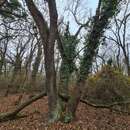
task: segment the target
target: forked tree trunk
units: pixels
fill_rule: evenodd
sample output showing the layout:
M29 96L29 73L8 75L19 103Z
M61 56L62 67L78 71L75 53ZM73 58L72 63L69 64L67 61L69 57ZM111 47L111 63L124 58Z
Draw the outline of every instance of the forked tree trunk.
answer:
M56 117L55 113L57 104L57 97L56 80L55 66L54 61L54 48L56 36L57 28L57 20L58 16L57 13L55 0L49 0L47 1L49 10L50 20L50 29L47 24L47 23L44 18L40 11L38 10L33 1L34 0L25 0L29 10L39 30L39 31L44 48L45 65L46 81L47 93L48 97L49 111L49 116L52 122Z
M87 47L84 52L84 56L81 63L80 70L80 74L77 81L76 87L73 92L71 97L70 98L66 109L65 118L65 122L70 122L74 118L76 110L80 100L81 96L81 92L83 88L85 81L88 76L90 69L92 65L93 59L97 53L98 46L100 45L100 39L103 33L109 22L109 20L114 14L113 12L115 11L119 1L117 0L107 0L105 4L103 3L101 7L101 0L99 0L99 5L97 9L96 15L93 19L92 25L92 29L88 35L87 38ZM55 0L47 0L49 6L50 22L50 27L49 29L42 15L36 7L32 0L25 0L30 11L34 19L39 30L42 41L44 45L45 62L46 82L47 91L49 108L49 115L51 119L51 121L54 121L58 119L60 107L61 107L57 102L56 78L55 74L54 55L54 47L57 29L57 12L56 7ZM13 114L17 113L27 105L23 104L14 111ZM5 117L12 117L12 113L7 113L8 114L3 116ZM3 118L2 114L0 117Z
M108 0L105 4L106 4L104 8L104 4L102 0L99 0L99 3L96 11L96 15L93 18L92 24L92 28L90 32L91 33L88 33L86 41L87 47L84 51L84 56L81 62L80 69L80 73L78 77L77 83L72 95L68 103L67 111L65 119L65 122L70 122L75 116L76 110L79 103L81 96L83 88L84 90L84 85L89 73L90 73L90 69L92 65L93 61L93 58L96 56L98 48L100 44L100 39L104 32L104 28L105 30L109 23L109 19L113 16L115 11L116 11L119 1Z

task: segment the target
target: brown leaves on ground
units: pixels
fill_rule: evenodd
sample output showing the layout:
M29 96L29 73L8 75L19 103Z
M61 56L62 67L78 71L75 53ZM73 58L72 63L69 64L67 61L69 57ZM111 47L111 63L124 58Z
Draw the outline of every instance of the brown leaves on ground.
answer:
M23 115L27 115L27 117L19 118L21 119L16 119L11 121L0 123L0 130L130 130L130 117L129 115L125 115L120 113L112 112L110 110L106 109L94 108L81 103L78 108L77 113L77 119L71 123L69 124L64 124L60 122L53 124L48 124L47 121L47 110L48 112L47 103L47 98L45 97L37 101L23 110L20 114ZM19 95L11 95L7 97L1 97L0 100L0 112L6 112L11 110L16 107L14 103L18 101ZM20 102L27 100L27 98L30 96L28 95L24 95L22 101Z

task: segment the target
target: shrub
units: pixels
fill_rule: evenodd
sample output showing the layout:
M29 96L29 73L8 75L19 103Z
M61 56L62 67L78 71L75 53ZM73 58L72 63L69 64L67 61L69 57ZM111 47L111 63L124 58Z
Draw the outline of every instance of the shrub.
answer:
M89 76L89 77L86 82L85 90L83 96L83 98L86 98L94 102L102 103L106 104L118 101L126 100L126 99L130 98L130 78L124 75L123 74L123 73L116 69L108 65L105 65L100 71L93 75Z

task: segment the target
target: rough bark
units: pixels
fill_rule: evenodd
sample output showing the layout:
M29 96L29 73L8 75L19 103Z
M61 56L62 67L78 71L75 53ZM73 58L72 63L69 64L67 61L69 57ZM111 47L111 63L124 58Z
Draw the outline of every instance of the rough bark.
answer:
M112 1L107 1L105 4L105 7L103 7L104 5L103 5L104 3L101 3L104 1L99 0L99 3L96 11L96 15L93 17L92 26L90 33L87 35L86 40L87 47L84 51L84 56L81 62L80 69L80 73L78 77L77 83L72 95L72 96L69 101L67 109L67 114L65 120L65 122L70 122L75 117L75 113L80 100L82 91L86 80L90 71L90 69L92 65L93 59L96 55L97 53L98 47L100 44L100 39L104 32L104 28L105 30L109 23L109 19L113 16L116 9L119 1L115 1L111 0ZM114 2L114 5L112 6L111 7L111 2Z
M57 104L57 98L56 81L56 77L54 61L54 48L56 36L57 26L57 17L58 17L57 13L55 0L49 0L47 1L49 10L50 20L50 29L47 24L47 23L44 18L40 11L37 8L32 0L26 0L26 3L31 14L34 19L35 22L39 30L39 31L44 48L45 64L46 82L46 86L48 98L49 110L49 116L52 120L53 121L55 117L55 111Z

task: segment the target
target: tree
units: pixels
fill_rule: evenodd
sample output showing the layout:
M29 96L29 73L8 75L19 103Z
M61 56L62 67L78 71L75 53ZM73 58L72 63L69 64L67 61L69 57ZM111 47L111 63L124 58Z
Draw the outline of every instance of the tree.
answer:
M9 18L13 19L18 18L25 18L26 16L26 14L21 5L19 1L17 0L12 0L8 1L6 0L2 0L0 4L0 15L5 18ZM17 10L17 14L16 12Z
M6 25L7 24L4 24L5 32L5 38L0 40L2 42L3 40L4 44L3 42L3 48L1 45L1 49L0 53L1 51L0 56L0 75L2 75L3 67L6 63L5 64L6 60L5 59L8 46L10 35L9 37L8 31L9 31ZM3 20L3 22L4 22L4 21ZM2 43L1 42L1 44L2 44Z
M63 119L66 123L70 122L75 117L75 113L83 91L85 82L90 72L91 66L92 68L93 58L97 55L99 44L100 46L100 40L106 28L107 28L111 18L112 18L117 10L120 0L99 0L99 1L95 16L92 19L90 29L86 35L84 44L85 44L84 52L83 57L80 63L80 66L77 80L72 95L70 95L66 102L66 105L64 110L62 109L62 105L60 101L56 85L56 75L55 71L54 54L54 46L57 39L58 43L58 47L63 61L67 66L68 67L70 62L72 62L70 65L75 62L73 60L68 58L74 58L72 53L72 55L66 51L67 48L65 44L70 42L71 44L69 45L72 45L74 39L74 43L77 42L77 38L67 34L68 36L63 35L63 40L62 42L61 37L58 31L58 27L57 22L58 16L57 11L56 4L55 0L48 0L44 1L48 4L49 14L49 19L50 19L49 23L38 9L33 1L34 0L25 0L28 8L34 20L39 31L40 36L42 44L43 44L44 52L45 64L46 82L46 86L48 99L49 113L50 121L52 122ZM12 116L14 116L22 109L37 99L38 99L44 95L43 93L38 96L34 97L35 100L30 100L25 103L19 107L14 111L15 115ZM11 114L10 112L8 117L8 113L4 115L7 118L9 118L12 113ZM74 52L75 54L75 46L71 46L73 47L72 52ZM69 71L69 75L72 71L70 66ZM0 117L0 118L4 119L4 117L4 116Z
M48 98L49 110L49 116L52 122L54 119L55 121L54 117L58 115L55 115L55 110L57 106L57 97L56 92L57 94L56 81L56 77L54 61L54 47L56 38L57 26L57 20L58 16L56 6L55 0L48 0L46 1L48 4L50 19L50 27L48 27L47 22L44 18L42 14L37 8L33 1L31 0L26 0L26 3L31 14L34 19L35 22L39 30L40 35L44 49L45 64L46 82L46 86Z
M112 44L115 44L116 45L118 49L117 60L118 60L117 62L121 61L119 59L119 58L121 54L122 53L124 57L124 62L126 66L126 72L129 77L130 75L130 63L129 58L130 60L129 53L129 39L127 38L128 34L128 27L130 15L129 8L130 2L128 1L126 1L125 6L123 10L120 14L114 17L114 23L115 23L113 28L110 28L110 33L114 36L108 36L107 38L107 36L105 37L114 43ZM121 17L121 19L119 15L123 16Z
M67 113L68 113L65 119L66 122L68 122L72 120L74 118L76 109L78 104L80 100L81 95L85 81L87 78L90 71L91 65L92 67L93 59L97 53L98 48L100 44L100 39L108 25L110 21L110 20L114 15L116 11L120 1L116 0L99 0L99 1L95 16L93 18L91 25L91 29L87 35L86 37L85 44L87 44L87 48L84 49L84 55L82 60L81 61L80 69L80 73L78 77L77 83L73 93L72 98L70 98L68 105Z

